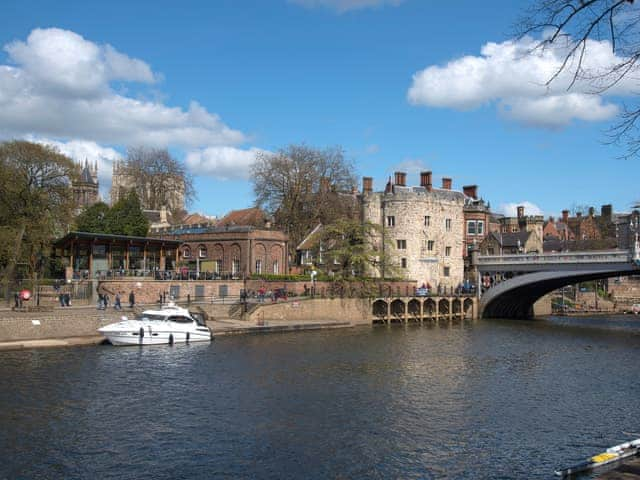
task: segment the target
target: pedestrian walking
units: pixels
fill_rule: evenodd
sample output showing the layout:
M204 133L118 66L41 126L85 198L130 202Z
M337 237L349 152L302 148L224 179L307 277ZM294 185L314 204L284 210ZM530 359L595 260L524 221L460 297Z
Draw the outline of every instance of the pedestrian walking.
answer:
M131 290L129 296L129 304L130 308L133 308L135 305L135 295L133 291L134 290Z
M121 299L119 293L116 293L114 300L114 309L117 310L121 310Z

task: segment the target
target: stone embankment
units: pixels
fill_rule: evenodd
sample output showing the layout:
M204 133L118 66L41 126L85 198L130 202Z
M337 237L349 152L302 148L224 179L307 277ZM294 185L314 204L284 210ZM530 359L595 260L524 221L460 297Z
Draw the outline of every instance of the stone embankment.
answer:
M251 304L247 306L247 313L242 304L192 304L191 308L203 310L208 316L207 322L214 336L247 333L282 332L315 329L350 327L356 325L371 324L367 319L367 303L363 300L346 299L322 300L318 299L277 303ZM131 316L144 308L152 308L157 305L142 305L132 309L125 307L120 311L110 308L106 310L98 310L94 307L80 306L49 308L43 311L15 311L8 309L0 309L0 350L27 348L78 345L101 343L104 339L96 333L100 327L120 320L123 315Z

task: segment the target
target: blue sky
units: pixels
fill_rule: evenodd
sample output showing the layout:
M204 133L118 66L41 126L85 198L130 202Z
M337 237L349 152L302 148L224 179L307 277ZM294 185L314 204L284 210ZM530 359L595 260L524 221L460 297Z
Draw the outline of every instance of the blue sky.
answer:
M603 144L604 132L615 120L616 102L638 90L631 80L606 97L589 96L580 85L567 93L565 79L541 93L541 86L557 58L524 59L517 53L527 46L510 35L525 3L508 0L446 2L431 0L234 0L179 2L57 2L10 0L4 5L0 33L0 139L23 138L50 143L77 159L99 160L102 191L107 192L111 163L131 145L166 146L194 172L198 197L189 210L216 215L251 206L254 199L247 170L256 153L303 142L313 147L342 146L360 176L373 176L375 189L381 189L395 170L407 171L409 184L419 184L418 171L432 169L437 186L442 176L452 177L456 189L472 183L495 210L512 214L516 205L525 203L528 212L555 216L566 207L612 203L615 211L627 211L638 198L638 160L620 160L621 149ZM607 46L594 43L595 61L605 65L609 60Z

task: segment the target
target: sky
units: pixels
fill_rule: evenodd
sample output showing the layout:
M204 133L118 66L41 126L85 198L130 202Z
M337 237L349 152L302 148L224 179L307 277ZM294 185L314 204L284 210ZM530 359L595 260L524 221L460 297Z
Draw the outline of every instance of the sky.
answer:
M630 78L600 97L578 83L568 91L569 78L560 76L550 88L543 85L559 64L559 53L551 51L535 57L523 55L537 38L514 38L515 25L526 3L502 0L444 2L433 0L252 0L100 2L5 0L0 27L0 140L23 139L54 145L77 161L98 161L101 195L107 200L113 161L126 155L127 146L167 147L193 174L198 197L187 210L221 217L231 210L254 206L250 167L257 154L271 152L300 142L318 148L341 146L359 176L374 177L374 190L382 190L393 171L406 171L408 185L419 185L419 171L432 171L436 187L444 176L452 178L454 190L475 183L494 211L514 216L516 205L525 205L525 214L557 215L576 206L612 204L615 212L627 212L640 198L637 187L640 159L620 159L624 149L604 142L621 104L639 90ZM605 66L616 60L607 43L591 42L593 66Z

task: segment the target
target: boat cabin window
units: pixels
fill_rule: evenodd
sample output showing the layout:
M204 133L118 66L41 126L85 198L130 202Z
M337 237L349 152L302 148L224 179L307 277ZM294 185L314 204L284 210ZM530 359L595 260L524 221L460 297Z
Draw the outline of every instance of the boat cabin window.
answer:
M170 321L178 323L193 323L193 320L190 318L182 316L171 316L167 319Z
M164 315L161 315L144 313L136 316L136 320L158 320L162 321L166 319Z

